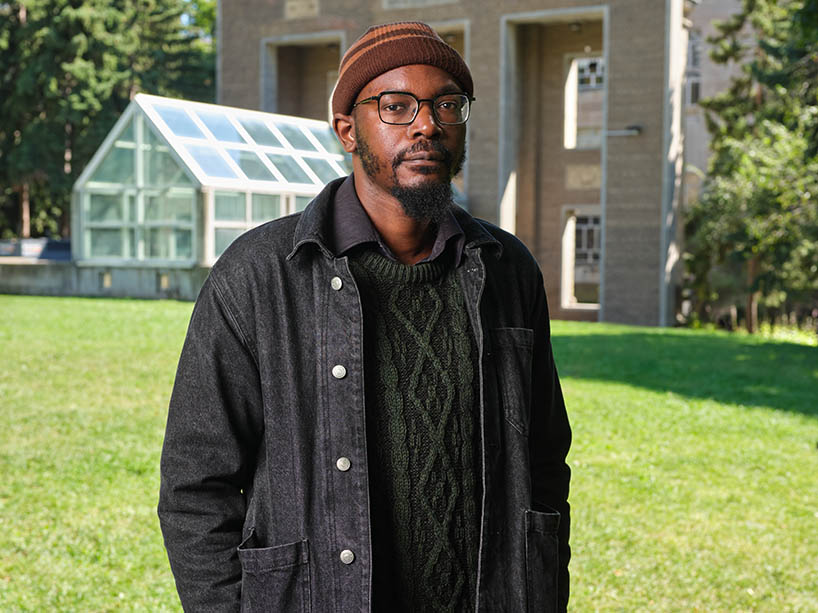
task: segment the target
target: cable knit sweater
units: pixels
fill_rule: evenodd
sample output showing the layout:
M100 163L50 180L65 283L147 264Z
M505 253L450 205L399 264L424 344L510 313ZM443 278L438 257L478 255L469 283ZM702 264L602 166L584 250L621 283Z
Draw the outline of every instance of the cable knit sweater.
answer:
M364 313L365 360L364 364L373 552L373 610L406 611L462 611L474 608L481 498L479 439L477 351L454 266L446 256L414 266L403 265L367 249L349 259L361 295Z

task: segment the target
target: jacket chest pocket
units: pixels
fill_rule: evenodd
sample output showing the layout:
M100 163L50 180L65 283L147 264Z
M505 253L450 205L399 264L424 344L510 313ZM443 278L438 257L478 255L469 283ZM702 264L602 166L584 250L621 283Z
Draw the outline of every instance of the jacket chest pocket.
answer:
M247 544L252 538L252 534L239 546L238 553L242 568L242 584L241 607L242 613L272 612L285 611L297 613L309 613L310 607L309 549L307 540L267 548L248 548Z
M534 335L533 330L526 328L499 328L490 330L495 367L497 374L497 382L505 418L520 434L527 436L529 431L532 368Z

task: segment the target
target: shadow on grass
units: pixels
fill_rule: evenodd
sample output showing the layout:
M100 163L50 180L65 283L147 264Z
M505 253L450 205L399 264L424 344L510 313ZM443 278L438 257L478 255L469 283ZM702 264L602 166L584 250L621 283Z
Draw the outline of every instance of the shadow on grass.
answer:
M818 417L818 348L780 342L764 341L744 336L681 331L649 332L636 328L632 332L618 327L616 332L581 334L555 334L552 339L560 376L620 382L643 388L700 398L711 398L720 402L773 408Z

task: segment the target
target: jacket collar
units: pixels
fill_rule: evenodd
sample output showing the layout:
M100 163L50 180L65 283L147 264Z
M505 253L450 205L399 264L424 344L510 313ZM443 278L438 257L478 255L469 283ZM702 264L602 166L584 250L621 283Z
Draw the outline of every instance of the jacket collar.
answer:
M324 188L311 202L301 214L294 231L293 248L286 260L292 259L306 244L313 243L329 260L337 257L331 246L332 227L331 208L333 204L335 193L346 178L341 177L327 184ZM502 245L482 224L459 206L455 206L453 212L465 235L465 249L472 249L485 246L496 247L498 258L502 251Z

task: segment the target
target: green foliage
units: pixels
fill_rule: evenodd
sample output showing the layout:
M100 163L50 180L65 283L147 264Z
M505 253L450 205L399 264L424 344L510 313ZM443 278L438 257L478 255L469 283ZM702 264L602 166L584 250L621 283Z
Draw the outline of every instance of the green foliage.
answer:
M701 103L706 108L713 153L700 199L692 208L687 220L688 250L686 259L701 314L721 297L734 302L740 293L751 297L760 294L762 301L771 304L797 301L818 306L818 103L818 0L744 0L742 12L716 26L718 34L709 41L713 46L711 56L718 64L741 63L741 75L733 80L728 90ZM715 282L718 277L732 277L732 282Z
M572 469L572 611L641 612L705 611L709 613L814 611L818 592L815 469L818 462L817 375L814 347L717 332L633 327L553 321L554 347L575 439L568 459ZM9 368L0 368L0 552L0 611L180 611L156 516L159 458L170 391L192 304L179 302L0 296L0 345Z
M186 0L187 6L183 20L186 24L187 30L193 32L198 38L215 40L216 32L217 0Z
M32 194L32 218L38 220L33 229L38 233L66 233L71 186L134 94L139 91L211 102L214 97L215 56L212 38L199 38L198 31L187 31L181 17L195 12L196 5L180 0L29 0L0 4L0 186L0 234L13 234L22 184L28 184Z

